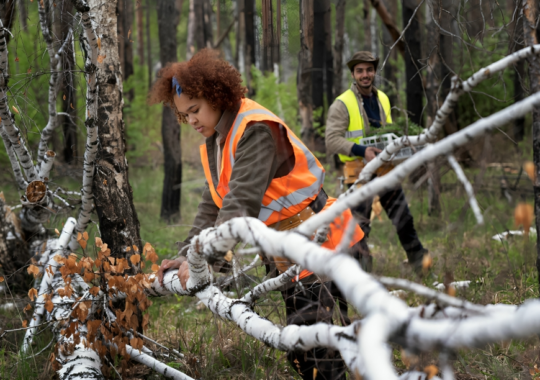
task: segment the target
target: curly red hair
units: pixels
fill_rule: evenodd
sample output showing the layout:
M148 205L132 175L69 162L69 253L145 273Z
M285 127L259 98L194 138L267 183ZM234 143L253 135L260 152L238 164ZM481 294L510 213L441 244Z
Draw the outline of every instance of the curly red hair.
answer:
M185 123L185 117L177 111L173 100L176 92L172 87L172 78L175 77L182 88L182 92L192 98L203 98L207 100L212 108L222 110L233 110L248 90L242 85L242 79L240 73L231 65L220 57L218 52L210 49L203 49L192 57L189 61L173 63L168 65L159 71L157 79L150 92L149 99L150 104L162 103L172 108L176 113L180 121Z

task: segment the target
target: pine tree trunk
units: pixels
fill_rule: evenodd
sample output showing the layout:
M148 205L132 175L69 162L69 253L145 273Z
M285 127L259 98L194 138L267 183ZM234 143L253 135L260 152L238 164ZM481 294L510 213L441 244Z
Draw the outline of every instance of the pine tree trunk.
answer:
M196 44L195 40L196 30L196 23L195 4L195 0L189 0L189 5L188 26L186 48L187 49L186 56L188 60L195 54L196 50Z
M533 160L536 170L536 177L534 183L535 212L536 220L536 229L540 232L540 139L540 106L536 106L533 111L533 123L532 127L533 147ZM538 40L536 32L536 23L538 12L538 0L523 0L523 13L524 39L526 46L532 46L538 44ZM537 93L540 89L540 58L536 55L532 55L528 60L529 77L531 93ZM537 236L537 259L536 263L537 269L540 275L540 244Z
M344 35L345 25L345 16L346 0L338 0L336 7L336 29L335 33L334 56L334 67L335 77L333 83L334 90L333 91L333 98L335 98L342 93L343 62Z
M520 17L516 17L516 20L512 21L508 26L510 33L510 42L509 51L514 52L524 48L523 41L523 19ZM523 83L525 80L525 62L521 60L515 64L513 75L514 102L520 102L524 97L524 87ZM523 141L525 132L525 118L517 118L513 124L513 131L512 135L515 141L519 142ZM520 15L522 6L522 0L516 0L512 1L507 1L507 14L513 14L517 6L518 8L515 14Z
M372 48L371 44L372 40L371 35L370 10L371 8L370 4L370 0L363 0L363 7L362 20L364 36L363 46L363 50L370 51L371 53Z
M77 126L75 122L77 118L75 82L75 77L74 73L75 67L75 56L73 40L73 36L68 34L73 25L73 7L72 2L68 0L64 0L56 8L57 16L59 19L57 35L65 46L64 53L61 58L63 71L61 75L59 94L61 98L61 107L63 112L68 115L59 116L59 122L62 127L64 139L63 154L64 162L68 164L74 163L75 157L78 157L78 145ZM69 35L71 42L65 42Z
M396 67L397 55L396 47L390 52L390 48L401 33L398 30L394 20L390 19L385 20L380 12L379 14L386 26L383 31L383 56L385 57L390 53L389 59L382 70L385 81L383 83L383 88L388 96L392 106L397 105L397 96L399 89L397 76L396 74L398 71ZM382 0L378 2L382 4L382 5L375 6L378 12L383 6L388 15L393 15L397 14L397 0L386 0L385 4L388 5L388 8L384 7ZM404 54L403 40L399 40L401 41L396 45L400 52ZM389 28L389 23L393 24L393 29ZM394 35L393 30L398 33L396 38Z
M0 2L0 16L2 20L3 26L8 30L12 29L13 22L15 19L16 15L15 0L4 0ZM9 43L11 36L9 32L5 34L6 43Z
M297 79L297 90L301 123L301 138L304 143L310 150L314 150L315 146L315 132L313 126L312 80L311 74L312 70L313 32L313 4L311 0L300 0L300 40L301 46L299 54L298 72Z
M407 25L411 19L410 27L405 32L404 37L407 47L405 51L406 90L407 98L407 110L409 114L409 120L421 126L422 124L423 93L422 82L422 76L418 74L419 68L419 59L421 59L421 49L420 26L418 19L418 13L413 17L415 10L420 3L416 0L404 0L402 4L402 8L403 26Z
M152 85L153 80L152 55L151 43L150 34L150 0L146 0L145 4L146 4L145 14L146 18L145 28L146 36L146 51L148 79L148 89L150 89Z
M432 16L434 14L438 14L439 8L437 0L432 0L427 5L426 19L427 37L427 46L431 47L430 50L429 63L427 69L426 91L427 103L427 118L426 125L430 126L434 120L439 107L437 96L440 84L441 67L438 49L440 45L440 29L436 24ZM441 211L440 198L440 184L439 167L434 163L428 163L428 169L430 176L428 179L428 215L439 216Z
M133 245L141 251L140 227L136 211L133 204L133 193L129 181L129 174L127 162L125 155L126 148L122 110L123 103L122 77L118 50L116 8L117 2L113 0L90 0L89 5L95 21L97 35L101 36L101 48L98 53L105 58L97 65L98 103L98 118L97 122L99 142L93 185L93 190L96 208L102 240L109 245L112 257L130 257L134 252Z
M272 0L262 0L262 25L263 29L262 48L262 59L261 70L264 72L273 72L274 52L274 39L273 16Z
M181 185L182 179L182 171L181 148L180 141L181 135L180 126L172 109L168 107L163 107L162 118L162 136L164 152L164 178L161 207L161 218L167 221L176 221L180 216ZM177 61L177 49L176 30L177 26L175 22L177 20L175 6L170 0L158 0L158 26L160 50L160 60L163 68L169 63Z
M143 11L143 7L142 0L138 0L136 9L137 27L137 49L139 60L139 65L143 66L145 62L144 47L144 34Z
M27 5L25 0L17 0L17 7L19 11L19 21L21 25L22 30L26 31L27 29L27 20L28 16L27 9Z
M133 22L133 4L132 0L118 0L118 31L119 53L122 65L122 70L123 80L127 80L134 73L133 64L133 50L131 40L131 29ZM131 92L126 94L127 98L132 99L134 94Z
M251 71L251 65L255 64L256 60L255 51L255 5L254 0L244 0L245 33L246 65L246 71Z
M453 49L454 37L443 31L441 31L441 42L440 49L442 85L440 93L441 98L444 100L450 91L451 85L451 79L453 75L454 64ZM436 16L438 19L438 23L445 31L452 32L453 30L453 19L456 12L453 0L441 0L439 3L442 8L440 12ZM446 122L444 128L447 135L451 134L459 130L458 125L456 108L454 108L451 113Z

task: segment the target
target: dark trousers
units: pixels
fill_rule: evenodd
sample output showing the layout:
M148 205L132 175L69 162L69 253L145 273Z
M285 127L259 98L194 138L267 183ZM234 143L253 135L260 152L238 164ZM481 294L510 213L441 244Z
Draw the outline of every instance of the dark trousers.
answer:
M398 237L402 246L406 252L409 262L413 265L422 260L424 252L424 248L421 243L414 227L413 219L403 192L402 188L400 187L380 195L380 203L397 231ZM365 239L369 237L371 226L370 216L371 216L373 197L366 200L351 210L358 219L359 224L365 235ZM362 251L366 250L369 256L369 249L366 241L362 246ZM366 251L361 253L365 255Z
M282 292L286 307L287 324L306 325L312 325L318 322L332 323L332 316L336 300L343 298L340 292L332 282L322 283L324 284L317 283L305 286L305 294L299 286L294 286ZM346 367L338 351L322 348L316 348L305 352L288 352L287 358L291 365L303 379L310 380L345 380L345 375ZM315 367L317 370L316 377L314 371Z

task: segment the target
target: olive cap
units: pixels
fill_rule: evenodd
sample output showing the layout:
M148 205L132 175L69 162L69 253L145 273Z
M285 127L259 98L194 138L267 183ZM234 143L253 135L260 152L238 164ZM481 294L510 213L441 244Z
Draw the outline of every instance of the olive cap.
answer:
M347 62L347 66L348 66L351 72L352 72L355 66L359 63L373 63L374 65L375 70L376 72L378 66L379 60L379 58L376 58L371 52L367 51L359 51L354 54L351 59Z

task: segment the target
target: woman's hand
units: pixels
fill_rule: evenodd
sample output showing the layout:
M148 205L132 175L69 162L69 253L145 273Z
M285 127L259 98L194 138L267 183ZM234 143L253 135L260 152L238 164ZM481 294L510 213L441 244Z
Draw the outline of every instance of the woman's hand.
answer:
M163 260L159 269L157 273L159 282L162 287L163 285L163 280L164 272L170 269L179 269L177 274L180 280L182 288L185 290L186 288L187 281L189 278L189 268L188 263L186 257L180 257L175 260L166 260L168 259Z

